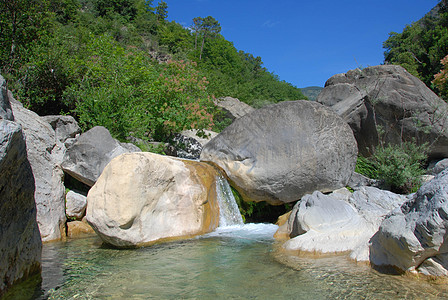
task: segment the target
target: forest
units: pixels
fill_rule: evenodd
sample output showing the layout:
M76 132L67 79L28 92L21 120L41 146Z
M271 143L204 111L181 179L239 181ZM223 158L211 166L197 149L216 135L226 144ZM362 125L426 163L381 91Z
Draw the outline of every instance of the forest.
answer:
M77 119L84 130L100 125L107 127L115 138L126 141L130 136L147 141L167 141L173 133L192 128L222 130L228 123L220 117L220 112L213 103L214 99L225 96L235 97L256 108L280 101L306 99L299 89L281 80L263 66L262 59L237 49L221 35L221 24L211 16L199 16L193 19L190 26L186 27L167 19L169 8L166 2L137 0L1 0L0 6L0 73L7 81L8 87L25 106L41 115L56 114L71 114Z

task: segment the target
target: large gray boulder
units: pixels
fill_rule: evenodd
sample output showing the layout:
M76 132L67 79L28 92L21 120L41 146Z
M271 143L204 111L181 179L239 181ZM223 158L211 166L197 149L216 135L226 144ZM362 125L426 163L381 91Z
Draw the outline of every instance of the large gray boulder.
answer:
M37 219L41 235L43 241L48 241L60 239L65 235L65 188L63 184L63 180L64 174L59 164L66 147L57 140L55 132L51 126L35 113L24 108L21 103L13 99L11 103L13 110L16 122L22 126L26 140L27 154L32 168L36 186L35 197L37 208Z
M328 192L345 186L352 175L356 161L357 153L356 141L350 128L340 117L330 110L318 103L303 100L283 102L257 110L238 119L207 144L202 151L201 161L212 162L225 171L232 185L236 188L246 201L266 201L272 204L281 204L299 200L303 195L319 190L323 192Z
M36 205L34 201L35 188L33 175L27 155L25 142L20 125L6 120L0 120L0 189L1 193L0 208L0 298L8 287L20 280L40 272L41 264L41 252L42 244L36 219Z
M224 97L215 100L215 105L216 105L224 111L225 115L225 117L230 119L233 120L237 119L255 110L254 108L236 98L228 97Z
M64 171L76 179L90 186L93 186L107 164L114 158L121 154L142 151L137 147L130 144L123 144L114 139L106 128L101 126L97 126L82 134L79 137L76 141L66 152L63 160L62 167Z
M389 214L382 223L379 230L372 239L372 244L370 248L370 260L373 265L380 266L393 266L403 271L418 272L428 275L448 275L448 170L445 170L434 179L424 185L406 202L400 207Z
M11 92L7 90L6 84L6 80L0 75L0 119L11 120L9 121L14 121L14 118L13 113L11 108L10 99L12 96Z
M289 217L285 230L291 238L284 245L285 250L317 253L331 253L348 252L351 258L357 261L369 261L369 241L377 231L384 218L389 212L398 207L406 200L406 196L398 195L372 187L362 187L352 194L345 188L336 191L329 195L325 195L319 192L306 195L295 205Z
M430 142L431 146L430 157L448 157L448 105L428 88L424 83L400 66L390 65L368 67L362 70L358 69L352 70L344 74L336 74L326 82L325 87L317 98L318 102L330 107L345 120L348 122L354 133L357 141L360 153L367 155L371 153L378 144L380 140L386 143L398 144L403 140L415 138L418 143ZM379 135L378 126L382 128L385 134Z

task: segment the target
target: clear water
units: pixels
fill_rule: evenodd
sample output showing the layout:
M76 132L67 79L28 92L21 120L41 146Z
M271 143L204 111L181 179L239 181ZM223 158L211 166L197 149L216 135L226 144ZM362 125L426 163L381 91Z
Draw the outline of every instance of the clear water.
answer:
M216 231L200 237L184 241L168 243L132 250L119 250L104 246L98 237L93 237L43 245L42 270L42 278L35 278L15 287L6 298L11 299L326 299L448 299L448 286L414 278L381 274L364 265L358 265L342 256L318 258L290 256L282 252L279 244L272 238L278 226L270 224L243 224L237 207L226 181L221 179L218 184L221 218L220 226Z
M310 258L290 256L282 254L272 236L276 229L276 225L256 224L248 224L220 228L216 231L199 238L131 250L120 250L104 247L99 239L94 237L44 245L42 282L40 294L32 297L36 299L233 299L448 299L448 291L445 285L432 284L427 281L413 278L380 274L367 266L355 264L344 257Z

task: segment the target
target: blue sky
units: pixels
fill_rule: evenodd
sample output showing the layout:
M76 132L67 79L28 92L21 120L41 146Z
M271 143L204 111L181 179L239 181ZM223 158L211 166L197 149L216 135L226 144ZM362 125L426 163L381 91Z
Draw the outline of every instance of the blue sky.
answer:
M218 20L222 27L222 35L238 49L261 57L265 67L286 81L298 87L315 86L323 86L326 80L335 74L345 72L351 69L381 64L383 60L383 43L392 31L401 32L406 25L418 20L440 1L436 0L387 0L363 1L341 0L337 1L325 0L306 1L280 0L275 1L269 0L165 0L168 5L168 20L173 20L185 26L190 26L193 18L211 16Z

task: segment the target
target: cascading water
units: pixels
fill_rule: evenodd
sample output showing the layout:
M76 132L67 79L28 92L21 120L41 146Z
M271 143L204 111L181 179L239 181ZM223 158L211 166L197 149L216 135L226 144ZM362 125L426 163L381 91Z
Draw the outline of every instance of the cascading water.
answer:
M221 175L219 175L216 181L216 188L218 201L220 209L219 227L223 227L237 225L243 225L243 220L229 184L225 178Z

